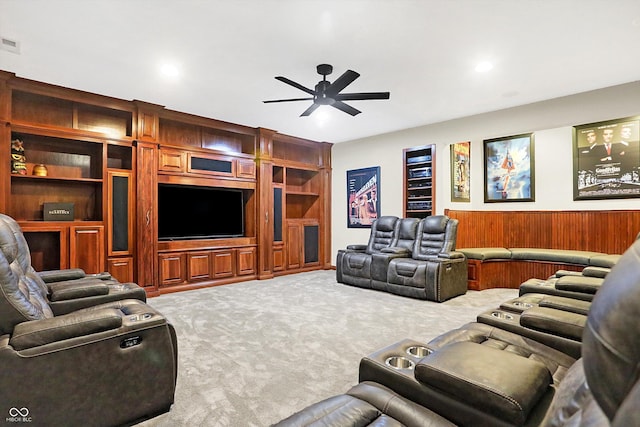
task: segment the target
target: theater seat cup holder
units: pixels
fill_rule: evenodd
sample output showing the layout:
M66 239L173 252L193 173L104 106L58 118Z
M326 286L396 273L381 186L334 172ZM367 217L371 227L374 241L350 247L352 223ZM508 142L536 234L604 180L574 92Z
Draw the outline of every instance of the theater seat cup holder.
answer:
M514 319L513 315L506 313L498 311L493 311L492 313L491 311L491 316L499 319L508 320L514 320Z
M411 346L406 349L407 354L411 355L412 356L421 358L427 356L433 352L434 351L428 348L429 347L421 346Z
M405 357L401 356L393 356L385 359L385 364L395 369L414 369L415 363L409 359Z

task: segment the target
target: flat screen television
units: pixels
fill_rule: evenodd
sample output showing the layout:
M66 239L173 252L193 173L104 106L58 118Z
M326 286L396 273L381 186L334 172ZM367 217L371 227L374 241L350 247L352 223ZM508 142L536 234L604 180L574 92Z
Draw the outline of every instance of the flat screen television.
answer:
M242 190L211 187L192 186L173 184L158 184L158 238L163 241L172 240L218 238L244 236L244 206Z

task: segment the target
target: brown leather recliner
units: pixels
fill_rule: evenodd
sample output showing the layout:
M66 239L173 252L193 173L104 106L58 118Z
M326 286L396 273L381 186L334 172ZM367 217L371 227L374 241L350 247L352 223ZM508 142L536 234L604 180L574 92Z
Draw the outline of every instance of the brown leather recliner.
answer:
M17 222L9 216L0 213L0 247L15 260L12 267L21 278L24 283L24 288L29 290L31 300L41 305L48 305L53 314L57 315L69 313L76 310L118 300L135 299L145 302L147 297L143 288L134 283L121 283L111 277L108 273L104 273L88 275L81 269L71 269L36 272L32 266L28 244Z
M2 371L0 378L0 413L22 418L28 414L28 419L36 425L123 425L168 411L173 402L177 370L177 342L174 329L161 314L142 301L132 299L113 301L91 306L65 314L58 314L52 309L44 283L29 265L28 256L17 242L21 235L5 223L0 228L0 364ZM79 284L79 290L89 287Z

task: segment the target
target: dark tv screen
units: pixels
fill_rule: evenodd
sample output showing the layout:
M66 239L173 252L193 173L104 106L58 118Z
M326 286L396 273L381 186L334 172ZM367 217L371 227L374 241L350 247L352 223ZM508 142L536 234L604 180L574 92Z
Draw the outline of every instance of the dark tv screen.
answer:
M160 240L202 239L207 238L236 237L243 236L244 232L243 201L243 194L241 190L194 186L166 184L158 184L158 236Z

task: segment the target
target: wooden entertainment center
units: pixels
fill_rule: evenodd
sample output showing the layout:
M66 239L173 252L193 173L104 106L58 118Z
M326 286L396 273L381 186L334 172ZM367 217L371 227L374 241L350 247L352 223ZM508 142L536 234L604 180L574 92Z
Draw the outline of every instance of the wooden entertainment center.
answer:
M136 281L150 295L254 279L267 279L278 275L310 270L331 268L330 239L331 144L284 135L272 130L245 126L169 110L161 106L140 101L128 101L24 79L0 70L0 120L4 125L0 140L8 157L12 141L21 141L26 159L26 174L12 173L11 161L0 162L0 210L18 220L29 243L34 267L38 270L79 267L90 273L108 271L121 282ZM220 236L180 239L160 239L158 233L158 187L168 185L236 190L242 194L244 223L242 235ZM73 221L44 221L43 203L65 203L73 207ZM184 220L189 222L189 212L185 207Z

